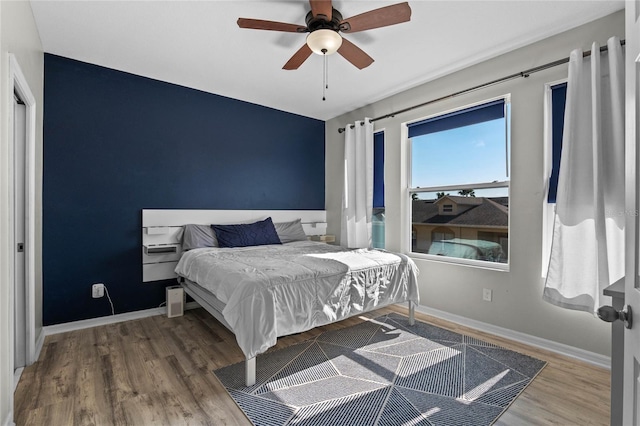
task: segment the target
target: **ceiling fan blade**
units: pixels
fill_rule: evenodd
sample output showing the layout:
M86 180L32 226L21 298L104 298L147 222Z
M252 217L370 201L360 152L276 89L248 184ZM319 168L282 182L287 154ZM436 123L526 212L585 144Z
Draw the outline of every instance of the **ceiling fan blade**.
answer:
M293 24L264 20L244 18L239 18L237 21L238 26L241 28L251 29L266 30L286 32L291 32L300 33L307 32L307 28L304 26Z
M332 0L309 0L310 5L312 10L312 14L314 18L318 18L322 14L328 22L332 20Z
M337 52L355 66L360 69L362 69L372 64L374 61L370 56L354 44L347 40L348 39L343 38L341 47L339 48Z
M289 60L283 67L283 69L288 70L295 70L299 68L309 56L313 53L306 43L289 59Z
M361 31L392 25L409 21L411 16L411 9L407 2L397 4L376 9L345 19L340 22L340 31L347 33L351 33Z

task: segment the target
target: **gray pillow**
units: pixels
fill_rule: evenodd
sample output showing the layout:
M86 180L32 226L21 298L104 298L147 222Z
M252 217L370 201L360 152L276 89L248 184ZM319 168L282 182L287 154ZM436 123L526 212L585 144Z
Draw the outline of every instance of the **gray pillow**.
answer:
M218 242L213 229L208 225L186 224L188 225L184 225L184 230L182 238L182 248L184 252L192 249L208 247L218 247Z
M293 221L287 222L278 223L274 223L274 226L281 242L284 243L295 241L304 241L308 239L306 234L303 228L301 222L301 218Z

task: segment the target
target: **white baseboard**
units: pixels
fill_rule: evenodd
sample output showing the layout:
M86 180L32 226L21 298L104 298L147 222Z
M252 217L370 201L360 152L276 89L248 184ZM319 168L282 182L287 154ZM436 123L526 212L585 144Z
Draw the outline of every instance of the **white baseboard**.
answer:
M35 343L35 348L34 353L33 362L36 362L39 358L41 351L42 350L45 338L45 331L44 327L42 327L38 336Z
M19 382L19 380L24 370L24 367L19 367L21 368L17 368L14 372L14 383L13 392L15 393L16 390Z
M461 316L432 308L426 306L418 305L416 311L478 330L511 340L556 353L607 369L611 369L611 358L603 355L535 336L471 319Z
M167 311L166 307L158 307L149 309L95 318L47 326L43 327L43 335L47 336L72 331L121 322L148 317L158 315L166 315ZM200 306L195 302L190 302L185 305L185 310L195 309Z

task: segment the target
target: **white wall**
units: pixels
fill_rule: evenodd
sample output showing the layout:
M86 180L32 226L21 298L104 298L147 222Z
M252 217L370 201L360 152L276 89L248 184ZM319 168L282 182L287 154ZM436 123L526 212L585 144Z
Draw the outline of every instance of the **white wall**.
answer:
M36 262L36 335L40 334L42 327L41 218L42 172L42 117L43 95L43 51L29 1L0 1L0 116L2 120L0 127L0 221L0 425L12 421L13 400L12 335L9 328L12 326L13 302L10 297L10 290L13 284L12 248L9 239L13 228L8 207L12 196L12 166L10 160L12 150L11 131L8 124L8 109L12 104L13 89L10 85L8 54L14 53L36 99L37 108L36 131Z
M504 272L418 259L421 304L439 310L605 355L610 355L610 325L587 313L565 310L544 302L541 297L543 286L541 279L543 178L543 100L545 84L567 77L567 64L518 79L375 122L375 130L385 129L385 161L386 244L388 249L401 251L406 246L405 231L408 204L406 192L406 154L401 135L402 123L511 92L512 114L510 225L510 272ZM343 143L344 137L337 129L365 117L376 117L565 57L575 48L589 49L594 40L604 45L610 36L624 37L624 10L607 17L457 72L328 121L326 127L326 206L328 213L329 233L340 235L340 219ZM489 303L482 300L482 288L493 288L493 301ZM421 51L427 56L429 42Z

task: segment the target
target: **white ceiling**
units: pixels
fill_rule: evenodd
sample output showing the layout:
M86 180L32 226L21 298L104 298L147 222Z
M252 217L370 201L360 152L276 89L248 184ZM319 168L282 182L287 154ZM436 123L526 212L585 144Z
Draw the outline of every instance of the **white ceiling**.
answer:
M329 88L326 101L322 101L322 58L314 54L296 71L282 71L282 66L305 42L305 34L241 29L235 24L238 17L303 24L310 4L305 0L215 1L81 1L31 0L32 8L45 52L79 60L319 119L326 120L451 72L550 36L622 9L625 5L623 0L575 1L552 0L450 1L408 0L413 13L410 22L344 36L375 58L375 63L360 71L337 54L329 57ZM333 4L345 18L401 1L374 1L334 0Z

